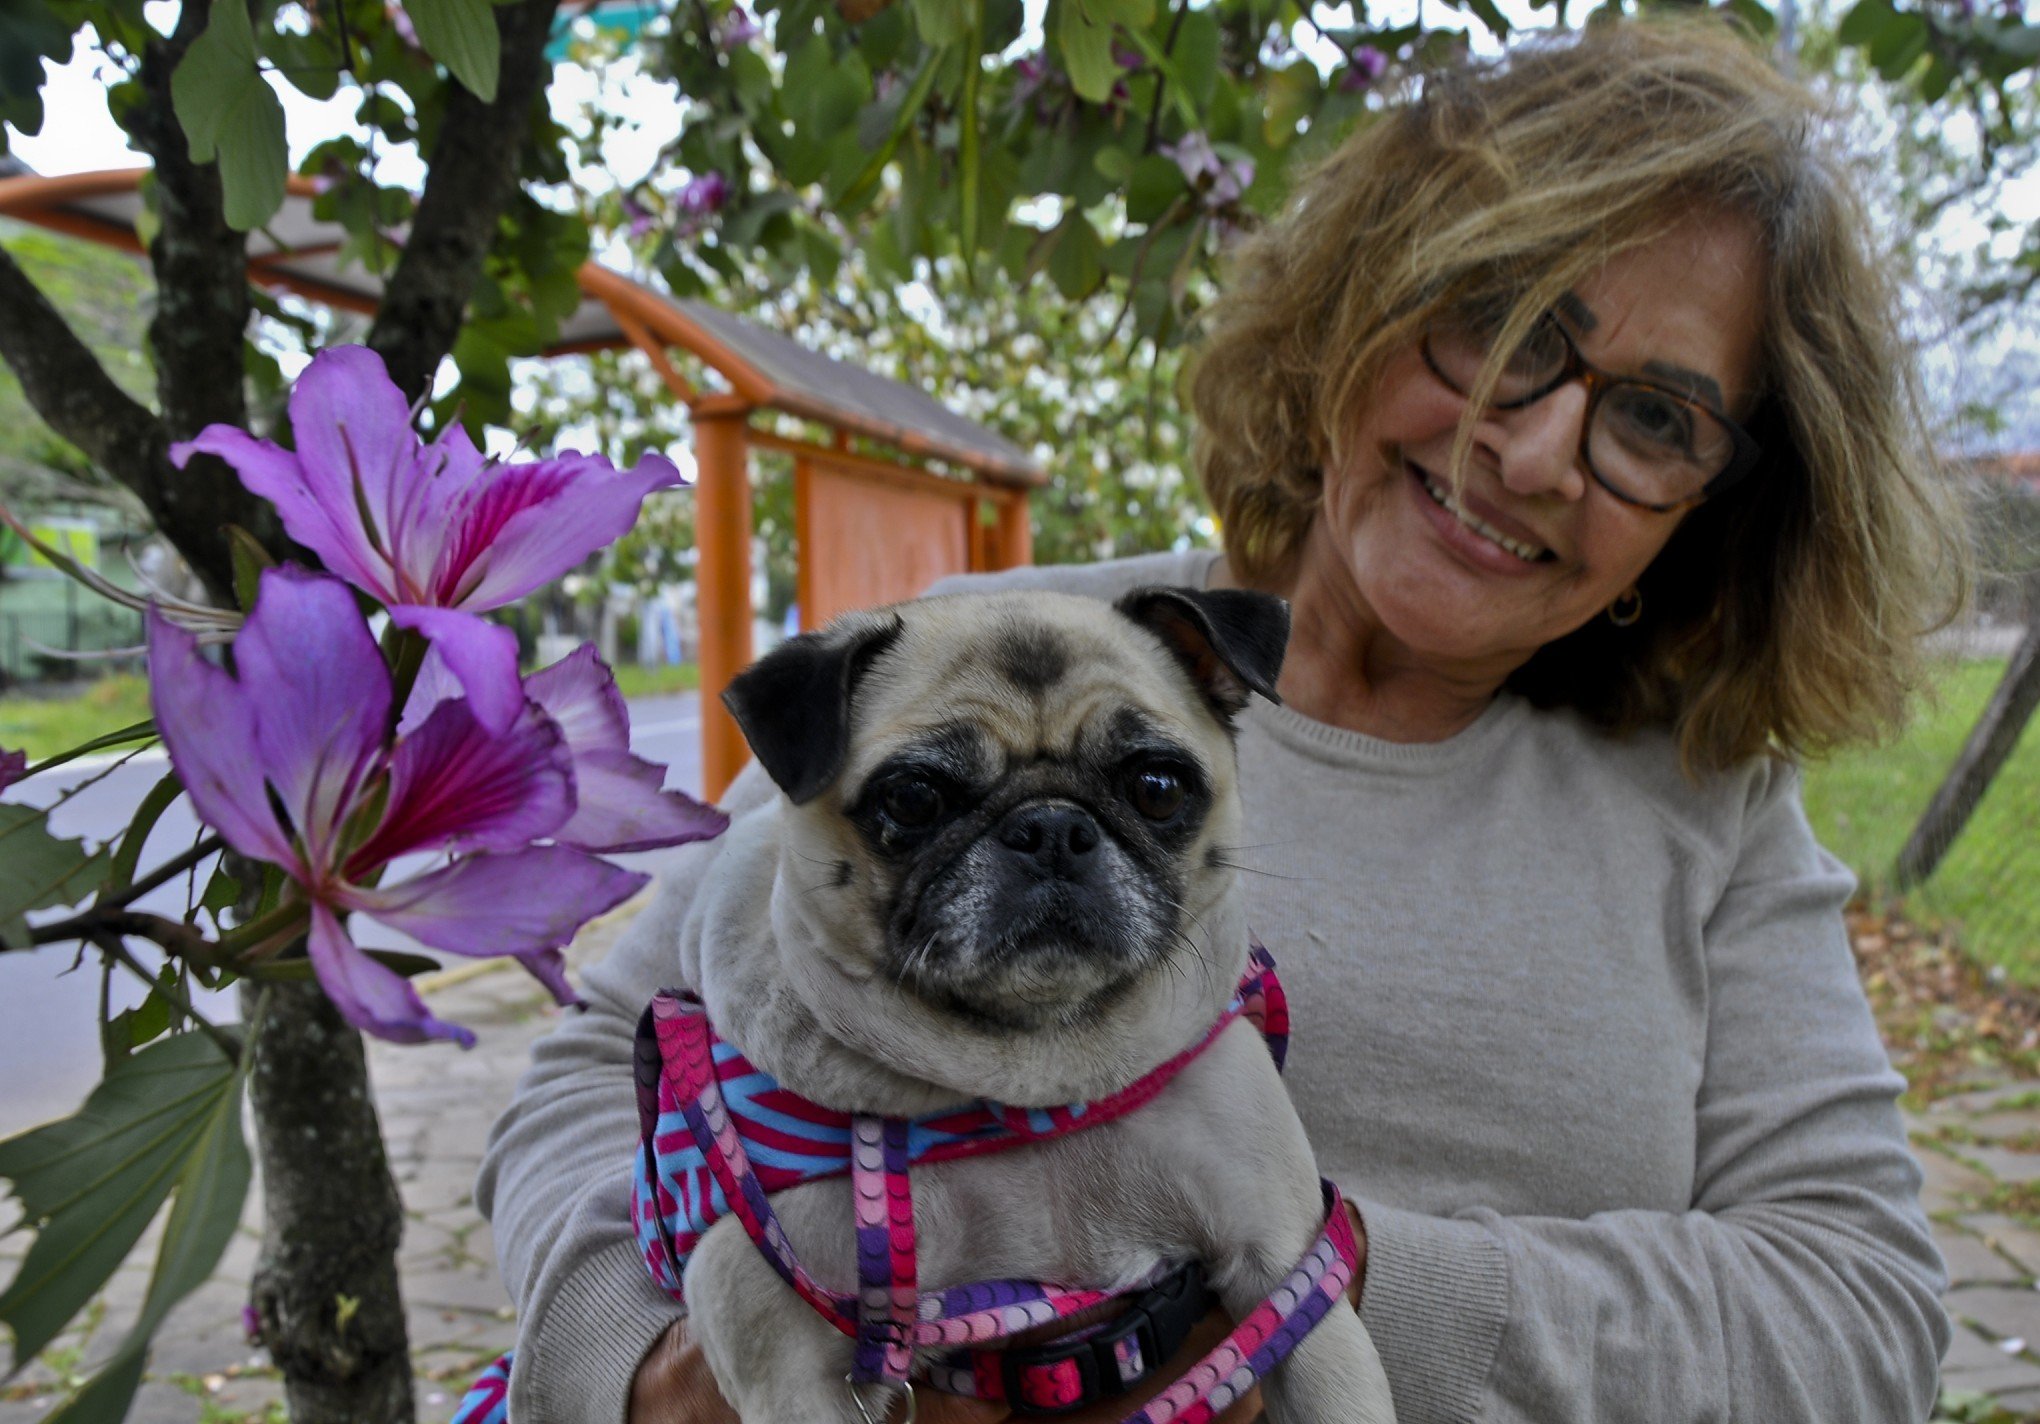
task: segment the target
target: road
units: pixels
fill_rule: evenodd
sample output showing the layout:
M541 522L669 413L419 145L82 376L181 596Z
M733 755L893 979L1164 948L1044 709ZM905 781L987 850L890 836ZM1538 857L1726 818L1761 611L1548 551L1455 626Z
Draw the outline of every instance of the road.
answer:
M0 954L0 1138L74 1110L101 1075L96 1028L101 979L95 958L72 970L74 950L53 946L30 952ZM101 840L114 836L128 823L137 805L168 768L162 749L154 748L108 772L108 757L62 768L9 789L9 800L47 806L66 790L106 773L63 805L51 818L57 834ZM632 746L639 755L668 765L667 786L698 792L701 783L698 696L691 693L632 702ZM200 831L187 802L180 799L159 821L142 862L144 870L188 848ZM185 906L186 884L180 879L140 902L142 907L181 917ZM364 942L377 947L418 948L405 937L367 922L357 921ZM114 1009L140 1002L140 986L131 974L119 973L112 982ZM199 1011L229 1020L237 1016L230 994L204 996ZM662 858L659 852L614 857L617 862L648 871ZM391 884L402 878L406 862L399 860L388 877Z

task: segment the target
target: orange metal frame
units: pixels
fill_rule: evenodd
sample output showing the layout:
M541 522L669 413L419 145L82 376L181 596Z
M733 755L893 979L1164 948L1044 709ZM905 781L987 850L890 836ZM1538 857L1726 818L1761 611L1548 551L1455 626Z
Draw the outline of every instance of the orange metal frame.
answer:
M812 527L807 514L809 484L816 470L882 490L968 506L968 567L977 572L1031 563L1029 487L1042 481L1037 471L961 452L916 430L835 410L774 384L684 311L629 278L591 262L578 271L580 289L609 310L625 340L564 343L546 355L567 355L629 344L644 352L672 394L689 407L696 429L697 571L704 780L711 799L721 795L749 755L741 736L719 695L752 658L750 449L770 449L794 456L801 607L812 609L811 558L833 535ZM0 214L142 256L146 250L131 227L78 210L78 202L135 192L147 169L129 169L64 176L0 179ZM251 280L322 305L373 315L378 305L375 295L287 270L283 263L332 249L319 247L256 255L249 262ZM750 426L754 411L774 409L830 428L833 446L811 444ZM852 435L963 467L968 477L950 478L907 463L850 451ZM699 358L730 384L727 391L701 391L683 377L668 353L675 346ZM306 201L317 195L312 181L293 174L287 192Z

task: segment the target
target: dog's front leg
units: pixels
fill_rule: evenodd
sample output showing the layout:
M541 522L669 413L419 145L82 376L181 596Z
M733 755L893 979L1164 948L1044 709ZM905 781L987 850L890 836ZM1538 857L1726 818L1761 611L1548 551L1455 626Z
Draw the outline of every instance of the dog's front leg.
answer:
M1192 1068L1145 1126L1169 1133L1178 1146L1179 1176L1201 1221L1211 1282L1234 1321L1243 1320L1267 1299L1314 1246L1325 1225L1314 1155L1263 1046L1247 1025L1236 1025ZM1388 1383L1375 1345L1343 1294L1261 1386L1269 1424L1393 1424L1395 1416ZM1230 1107L1230 1132L1195 1131L1198 1122L1209 1124L1212 1101ZM1168 1121L1177 1113L1185 1116L1180 1126Z
M689 1333L700 1345L720 1389L745 1424L864 1424L845 1378L851 1363L851 1342L798 1297L776 1273L733 1218L718 1222L694 1248L684 1275L684 1291L690 1307ZM869 1385L863 1392L873 1419L884 1419L890 1402L881 1388Z

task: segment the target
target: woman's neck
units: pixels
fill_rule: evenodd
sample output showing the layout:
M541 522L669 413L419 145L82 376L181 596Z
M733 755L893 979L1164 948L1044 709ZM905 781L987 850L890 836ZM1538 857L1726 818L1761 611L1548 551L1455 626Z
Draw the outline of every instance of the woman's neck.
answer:
M1282 578L1249 585L1221 555L1210 576L1212 586L1256 587L1291 601L1293 629L1278 686L1286 706L1316 721L1394 742L1415 743L1443 741L1470 726L1489 706L1514 666L1441 664L1410 650L1384 628L1347 573L1329 561L1314 539L1308 538L1293 570Z

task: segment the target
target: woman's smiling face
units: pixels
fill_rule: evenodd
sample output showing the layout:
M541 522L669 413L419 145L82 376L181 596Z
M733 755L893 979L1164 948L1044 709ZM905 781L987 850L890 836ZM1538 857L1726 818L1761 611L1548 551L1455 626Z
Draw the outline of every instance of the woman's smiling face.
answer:
M1622 502L1593 480L1579 457L1587 388L1572 380L1525 408L1485 411L1475 428L1463 482L1454 494L1450 456L1467 402L1434 375L1415 346L1391 362L1339 465L1327 471L1322 505L1309 538L1297 596L1303 600L1313 579L1346 578L1386 632L1419 661L1506 672L1599 613L1634 584L1676 529L1681 512L1654 512ZM1707 402L1742 420L1755 403L1765 262L1746 223L1717 217L1691 223L1613 260L1574 290L1556 314L1588 363L1612 375L1663 381L1707 393ZM1454 500L1457 514L1442 505L1433 490Z

